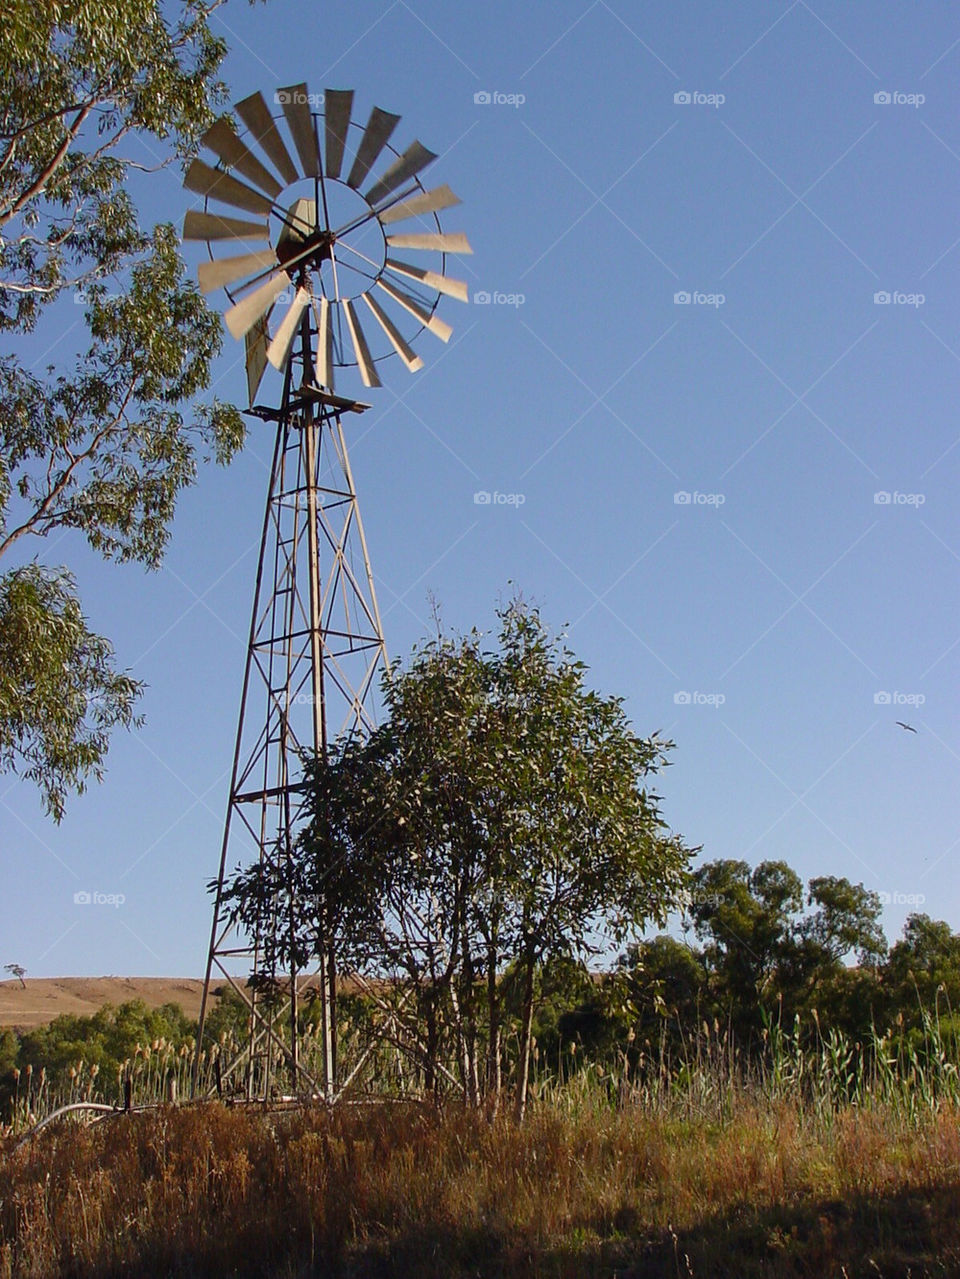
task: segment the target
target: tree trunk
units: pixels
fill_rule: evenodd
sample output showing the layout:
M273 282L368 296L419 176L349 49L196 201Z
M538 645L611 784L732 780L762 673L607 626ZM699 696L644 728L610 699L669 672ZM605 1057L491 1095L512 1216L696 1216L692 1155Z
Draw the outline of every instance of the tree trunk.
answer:
M329 949L328 968L329 997L330 1047L331 1065L334 1088L338 1077L338 1011L337 1007L338 997L338 973L334 948L332 944Z
M495 1117L499 1107L502 1083L501 1060L501 1030L499 1014L499 996L497 982L497 950L495 938L493 934L487 952L487 993L489 1037L487 1061L487 1089L491 1113Z
M525 963L520 1054L520 1078L517 1091L516 1108L516 1117L518 1122L522 1122L525 1115L530 1069L534 992L534 973L535 965L533 952L528 951L525 955Z
M329 952L325 939L321 938L319 949L320 967L319 973L321 997L322 1045L322 1059L321 1084L326 1102L332 1101L334 1093L333 1052L333 1012L330 999L329 962Z
M437 1014L432 990L427 996L425 1003L425 1057L424 1090L426 1094L433 1094L435 1098L439 1100L439 1089L438 1072L436 1068L439 1051L439 1035L437 1023Z
M457 993L456 983L452 982L450 988L450 997L456 1028L457 1050L464 1104L469 1107L473 1105L470 1089L470 1067L468 1039L462 1011L461 1001Z

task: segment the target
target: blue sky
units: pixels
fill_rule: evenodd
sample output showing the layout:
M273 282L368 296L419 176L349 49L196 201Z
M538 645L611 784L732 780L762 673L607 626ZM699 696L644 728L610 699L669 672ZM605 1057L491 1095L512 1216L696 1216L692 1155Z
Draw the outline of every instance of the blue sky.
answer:
M376 104L404 116L397 135L439 152L428 185L447 182L465 201L443 224L468 233L476 254L455 264L472 291L502 297L486 305L441 304L456 333L447 347L422 334L423 371L413 377L391 360L370 412L350 426L352 458L391 655L402 656L430 629L430 592L451 628L490 627L495 605L516 583L569 638L598 688L623 695L638 732L660 730L678 745L660 787L667 819L708 857L785 858L804 876L843 874L888 896L883 923L893 939L912 908L960 925L957 713L960 414L960 13L948 3L667 3L443 4L430 0L311 5L274 0L264 7L231 3L215 20L232 47L224 71L234 99L305 79L312 90L355 88L357 117ZM145 729L116 739L105 784L71 803L61 828L44 819L34 792L7 779L0 792L2 962L19 961L33 974L200 974L205 960L210 906L204 887L218 860L270 444L266 428L254 423L247 452L228 470L208 469L182 502L164 569L105 566L71 538L30 549L76 570L91 622L114 640L120 662L148 683ZM173 172L136 189L145 219L180 221L188 200ZM246 389L239 351L228 337L215 393L242 402ZM75 906L74 892L123 895L122 906ZM522 496L522 502L475 504L480 490ZM57 335L68 351L73 316L65 306Z

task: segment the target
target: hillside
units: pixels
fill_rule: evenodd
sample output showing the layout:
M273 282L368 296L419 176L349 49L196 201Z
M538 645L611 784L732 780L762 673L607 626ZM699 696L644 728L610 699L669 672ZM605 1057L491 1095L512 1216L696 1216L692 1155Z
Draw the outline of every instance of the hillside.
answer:
M106 1004L117 1005L135 999L143 1000L151 1008L171 1002L179 1004L190 1018L198 1017L203 985L202 980L193 978L93 977L32 978L27 975L24 989L17 980L0 981L0 1027L16 1027L24 1030L48 1023L62 1014L89 1016Z

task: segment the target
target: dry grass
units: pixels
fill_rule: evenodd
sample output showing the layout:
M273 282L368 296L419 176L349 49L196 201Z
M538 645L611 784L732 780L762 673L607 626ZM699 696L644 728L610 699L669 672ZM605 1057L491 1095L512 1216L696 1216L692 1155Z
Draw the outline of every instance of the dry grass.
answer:
M27 974L25 987L15 980L0 981L0 1027L15 1027L25 1031L48 1023L60 1015L91 1016L106 1004L117 1005L129 1000L141 999L152 1009L172 1002L180 1004L188 1015L194 1018L198 1016L203 986L202 980L186 978L138 978L100 977L34 978Z
M960 1113L945 1108L913 1123L889 1111L843 1111L823 1121L787 1105L754 1107L746 1099L725 1124L598 1108L570 1114L543 1105L521 1129L457 1110L442 1114L409 1106L271 1115L210 1105L113 1118L93 1128L61 1127L0 1162L0 1276L102 1276L609 1276L730 1277L954 1275L960 1273Z

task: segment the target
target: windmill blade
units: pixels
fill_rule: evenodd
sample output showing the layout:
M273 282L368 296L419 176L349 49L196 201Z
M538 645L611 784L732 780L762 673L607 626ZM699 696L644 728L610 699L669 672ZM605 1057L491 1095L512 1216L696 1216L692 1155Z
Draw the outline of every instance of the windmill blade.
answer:
M381 224L388 224L414 216L432 213L458 205L462 202L447 185L442 185L391 206L378 215Z
M300 287L298 291L268 347L267 360L278 370L282 369L287 357L296 329L304 310L310 302L311 294L306 288Z
M387 257L385 266L402 275L419 281L426 286L463 302L468 302L468 288L466 282Z
M415 372L423 367L423 360L413 352L396 327L379 305L368 293L364 293L362 297L377 320L397 353L410 372Z
M464 233L399 233L386 236L386 243L394 248L404 248L467 255L472 254L473 251Z
M320 176L319 158L312 114L310 109L308 88L305 82L278 90L278 96L306 176Z
M197 240L269 240L269 225L265 222L251 222L190 210L185 216L182 239L186 241Z
M261 317L245 335L246 357L246 368L248 388L248 403L252 405L267 365L267 348L269 341L269 333L266 317Z
M316 379L319 386L333 389L334 379L331 314L329 300L322 296L319 301L319 313L317 317L318 339L316 362Z
M298 181L299 176L271 114L261 93L257 92L236 104L236 111L249 129L253 138L272 162L277 170L288 184Z
M359 369L364 386L369 387L378 387L382 385L369 351L367 343L354 310L352 301L344 299L342 303L351 337Z
M352 90L334 90L326 89L324 98L325 114L325 138L326 176L335 179L340 177L347 133L349 128L354 94Z
M268 267L278 265L275 251L270 248L251 253L202 263L198 266L198 280L201 292L206 294L244 277L256 274Z
M416 175L436 158L436 154L429 151L418 141L414 141L383 175L378 182L365 193L365 199L373 206L408 179Z
M194 160L187 171L183 184L187 189L253 213L268 215L272 209L272 202L264 195L222 171L214 169L200 160Z
M238 340L246 334L251 328L267 311L278 296L290 283L289 278L285 272L279 271L224 314L224 321L231 335Z
M452 333L452 328L433 313L432 315L421 307L417 301L382 278L377 279L377 285L382 289L410 314L442 341L447 343Z
M214 151L228 168L235 168L256 186L274 198L280 194L282 186L236 135L231 125L225 120L218 120L201 139L203 145Z
M392 134L401 117L374 107L367 124L351 170L347 180L348 185L353 188L358 188L365 178Z

